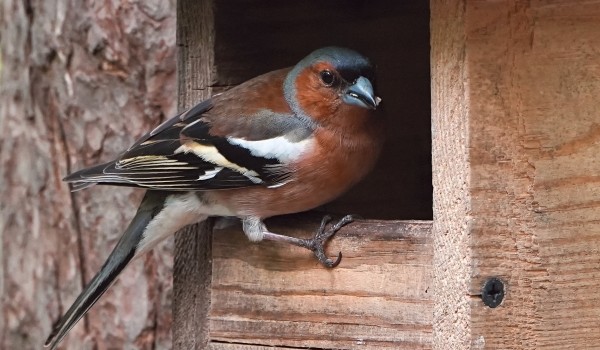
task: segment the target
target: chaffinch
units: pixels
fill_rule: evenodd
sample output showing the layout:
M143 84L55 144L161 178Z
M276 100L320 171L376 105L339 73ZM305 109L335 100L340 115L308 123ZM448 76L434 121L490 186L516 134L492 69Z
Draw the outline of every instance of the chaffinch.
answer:
M184 226L215 216L241 218L244 231L250 241L257 242L264 239L285 242L311 249L324 266L333 267L340 261L341 253L335 262L325 256L323 245L337 230L353 219L348 215L326 230L327 216L312 239L300 239L269 232L262 220L272 216L309 210L334 199L366 175L374 165L382 143L382 121L373 114L380 101L373 91L374 69L368 59L351 49L328 47L314 51L292 68L278 70L259 76L199 104L163 123L142 137L116 160L72 173L63 180L72 183L75 190L98 184L141 187L148 189L134 218L102 267L56 325L45 344L53 349L103 294L129 262Z

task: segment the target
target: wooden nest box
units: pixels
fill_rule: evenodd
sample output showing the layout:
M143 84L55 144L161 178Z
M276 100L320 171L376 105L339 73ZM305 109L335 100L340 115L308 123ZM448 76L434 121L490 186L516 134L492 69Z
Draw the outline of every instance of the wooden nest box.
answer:
M346 196L323 209L330 212L361 214L366 218L341 230L328 247L329 254L345 253L340 267L325 270L306 250L266 243L251 246L238 228L215 231L215 235L179 235L176 241L174 339L176 349L204 348L257 350L266 348L371 349L451 349L584 348L600 345L600 189L600 105L600 4L589 1L431 1L431 8L426 1L213 1L182 0L178 2L179 88L181 108L266 71L291 65L313 49L328 45L348 46L366 54L378 65L378 87L388 125L388 140L381 161L370 177ZM271 229L298 236L310 236L320 220L316 215L283 217L270 222Z

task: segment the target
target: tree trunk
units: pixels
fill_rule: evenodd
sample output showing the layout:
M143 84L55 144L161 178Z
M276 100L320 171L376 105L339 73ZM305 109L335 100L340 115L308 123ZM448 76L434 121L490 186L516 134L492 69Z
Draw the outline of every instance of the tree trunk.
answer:
M2 61L0 92L0 349L40 349L57 318L62 314L101 265L133 215L142 193L131 189L99 186L72 194L61 178L71 171L112 159L145 131L176 111L175 50L175 1L131 1L5 0L0 8ZM171 347L171 304L172 240L131 265L111 289L65 339L63 347L71 349L162 349Z

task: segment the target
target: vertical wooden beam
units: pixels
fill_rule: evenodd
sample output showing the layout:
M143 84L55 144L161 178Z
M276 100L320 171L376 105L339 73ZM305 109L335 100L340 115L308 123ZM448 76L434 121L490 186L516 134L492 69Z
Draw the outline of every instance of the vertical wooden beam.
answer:
M434 222L436 300L434 328L436 347L450 349L473 348L588 348L600 344L600 296L597 292L600 261L600 192L598 186L600 175L600 115L597 108L600 91L600 3L586 1L432 1L432 36L434 180ZM505 297L501 305L492 309L481 302L482 285L493 275L504 281Z
M175 247L173 307L173 333L174 349L206 349L209 341L208 322L208 314L210 306L210 293L212 269L211 253L212 237L212 228L209 222L185 228L175 236ZM179 0L177 6L178 83L178 104L180 111L211 96L212 90L211 86L215 75L214 68L214 16L212 0Z
M433 227L434 251L434 314L433 321L434 335L433 342L436 349L467 349L470 341L470 305L468 293L471 259L469 248L470 232L470 222L468 214L470 206L469 188L470 188L468 153L468 120L470 113L468 102L467 75L465 51L465 10L464 1L441 1L431 0L431 29L432 123L433 209L434 216Z

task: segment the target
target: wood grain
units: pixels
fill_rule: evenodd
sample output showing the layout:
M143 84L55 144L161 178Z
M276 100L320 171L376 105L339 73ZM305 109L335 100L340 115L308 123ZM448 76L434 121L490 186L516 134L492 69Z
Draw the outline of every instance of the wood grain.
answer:
M456 199L467 203L466 221L459 217L451 225L460 229L452 233L469 237L471 264L465 264L450 286L460 286L453 291L471 297L470 307L448 306L436 314L436 322L447 322L456 317L452 312L469 317L469 343L455 348L437 344L439 348L538 349L597 348L600 343L600 296L597 292L600 261L600 220L598 183L600 142L598 102L600 91L600 4L596 1L451 1L451 5L433 2L440 10L452 5L458 14L453 32L464 36L463 55L432 56L432 66L443 64L464 70L467 98L462 100L464 111L451 128L467 128L468 159L458 159L457 168L469 167L466 185ZM479 299L483 282L491 276L498 276L506 282L506 299L498 308L489 309ZM441 216L455 204L448 197L436 211ZM442 143L451 144L452 132L433 134ZM448 250L463 251L463 242L448 240ZM469 289L465 291L461 282L466 270L470 276ZM448 13L433 11L435 23ZM439 101L439 106L452 105L454 100ZM465 87L445 85L459 92ZM434 125L443 115L434 113ZM435 241L441 231L434 229ZM434 167L434 174L444 168ZM467 224L458 228L460 220Z
M173 349L207 349L209 338L207 317L210 306L211 282L211 254L212 230L210 221L183 228L175 237L175 250L173 286ZM213 95L211 86L214 73L214 17L212 0L183 0L177 2L177 44L179 48L178 57L178 106L181 111Z
M479 97L472 101L473 111L472 132L473 198L472 214L478 218L474 225L474 258L472 292L476 291L487 276L495 274L508 280L508 297L503 308L493 312L476 302L473 308L473 341L485 340L486 346L509 348L590 348L600 344L600 296L597 292L600 261L600 213L597 209L600 195L594 176L600 174L600 162L596 161L600 150L599 116L597 97L600 93L600 63L597 58L600 53L600 8L599 2L579 1L564 2L541 1L533 3L487 4L466 8L472 18L466 30L473 50L470 57L472 92ZM481 28L496 28L484 34Z
M432 299L432 245L430 233L431 223L416 221L359 221L345 227L336 236L327 249L332 255L341 250L344 255L342 262L336 269L325 269L316 261L311 252L301 248L267 242L251 245L238 226L215 232L213 251L213 274L210 319L211 340L273 346L310 347L329 349L411 349L431 347ZM287 217L270 220L266 223L271 230L299 237L310 237L320 221L315 215L306 217Z
M206 350L306 350L306 348L284 347L265 346L257 345L251 345L235 343L211 342Z
M470 166L468 156L468 121L469 114L466 58L465 53L464 6L458 1L431 1L431 61L432 83L432 151L434 196L433 205L434 280L433 285L434 304L433 311L433 338L436 349L465 349L469 347L470 339L470 298L467 292L469 287L471 259L470 250L470 223L469 208Z

